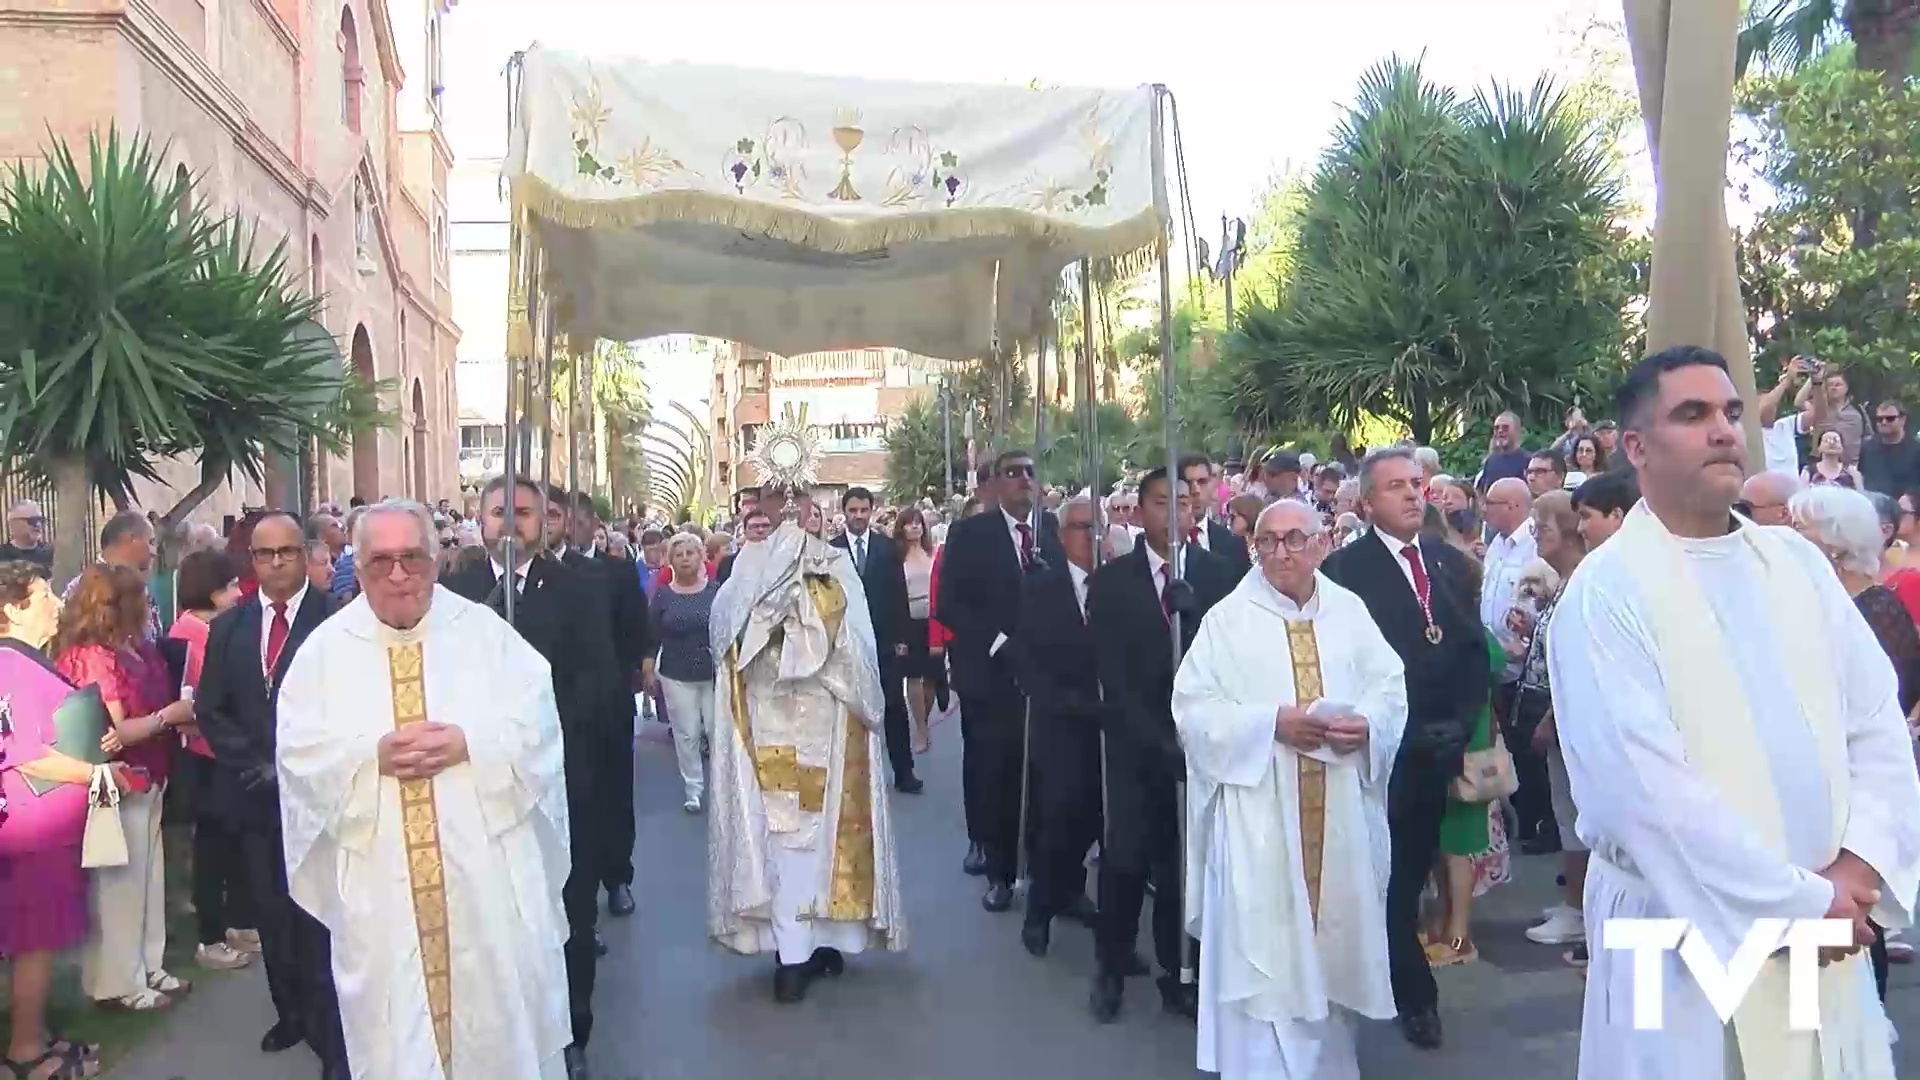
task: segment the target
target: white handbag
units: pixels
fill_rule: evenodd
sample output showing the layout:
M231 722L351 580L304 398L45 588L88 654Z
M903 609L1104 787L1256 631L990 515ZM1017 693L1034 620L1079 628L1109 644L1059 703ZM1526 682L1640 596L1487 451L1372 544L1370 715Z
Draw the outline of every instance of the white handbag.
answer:
M89 807L84 829L81 864L83 869L122 867L129 862L128 848L120 811L120 793L109 766L102 765L94 767L89 790Z

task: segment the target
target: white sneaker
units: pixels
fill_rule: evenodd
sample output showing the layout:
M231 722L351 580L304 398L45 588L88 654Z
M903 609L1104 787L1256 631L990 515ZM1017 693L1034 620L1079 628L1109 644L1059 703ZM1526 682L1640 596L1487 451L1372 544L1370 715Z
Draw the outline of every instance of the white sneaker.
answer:
M234 970L247 966L252 960L251 954L239 951L224 942L198 945L194 961L201 967L217 970Z
M1526 937L1535 943L1553 945L1560 945L1586 941L1583 912L1569 907L1565 907L1541 924L1530 928L1526 932Z
M697 814L701 812L702 808L702 803L700 798L696 797L688 797L683 804L683 810L689 814Z
M1562 912L1573 910L1563 902L1550 905L1542 909L1540 917L1542 921L1549 921L1560 916Z

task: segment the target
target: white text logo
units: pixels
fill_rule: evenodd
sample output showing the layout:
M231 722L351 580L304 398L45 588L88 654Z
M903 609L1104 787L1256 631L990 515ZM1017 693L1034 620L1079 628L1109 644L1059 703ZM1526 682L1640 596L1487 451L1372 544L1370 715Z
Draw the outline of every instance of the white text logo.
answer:
M1663 953L1676 949L1721 1022L1729 1022L1769 958L1783 947L1788 953L1789 1027L1796 1031L1814 1031L1819 1029L1818 977L1820 948L1846 948L1854 944L1853 924L1843 919L1756 919L1729 962L1723 965L1701 933L1679 918L1606 919L1603 943L1608 950L1632 951L1633 1025L1638 1030L1662 1029L1664 1008Z

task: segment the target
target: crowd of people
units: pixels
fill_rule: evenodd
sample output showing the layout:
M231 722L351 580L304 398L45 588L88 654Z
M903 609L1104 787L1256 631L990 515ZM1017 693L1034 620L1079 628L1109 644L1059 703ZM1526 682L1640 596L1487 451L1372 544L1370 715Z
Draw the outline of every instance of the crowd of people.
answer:
M908 947L888 797L926 792L914 763L957 707L969 873L992 914L1023 906L1018 938L1041 959L1063 921L1090 928L1096 960L1088 1008L1104 1024L1123 1016L1128 979L1153 973L1161 1008L1196 1022L1196 1064L1229 1077L1357 1077L1356 1018L1394 1019L1417 1048L1443 1043L1435 968L1475 962L1473 900L1508 879L1511 855L1559 856L1560 898L1526 933L1588 978L1581 1075L1891 1075L1881 999L1920 885L1920 554L1920 452L1898 401L1857 406L1842 374L1796 358L1759 403L1767 461L1747 469L1740 402L1717 355L1684 347L1645 359L1626 379L1609 422L1570 409L1563 432L1530 448L1518 416L1502 414L1473 476L1449 476L1428 446L1273 452L1250 464L1193 452L1100 493L1044 487L1030 452L1006 450L979 471L965 500L885 502L858 486L826 505L794 478L773 477L717 529L602 519L587 496L504 475L484 486L474 514L395 499L184 531L172 570L155 573L156 520L129 509L101 526L97 561L55 594L44 517L30 501L10 506L0 562L1 950L12 962L7 1068L22 1078L98 1076L98 1050L53 1033L45 1009L57 955L79 948L83 991L103 1009L164 1010L192 987L166 968L165 816L190 821L197 965L221 970L264 962L277 1018L261 1049L310 1046L324 1076L587 1075L601 918L633 915L635 724L669 724L686 813L708 817L708 934L735 953L774 953L773 996L794 1003L858 952ZM1785 981L1761 979L1723 1040L1706 999L1668 956L1665 1031L1640 1031L1606 1000L1627 994L1634 963L1604 947L1609 917L1682 917L1725 957L1757 918L1840 918L1855 928L1820 976L1825 1030L1816 1044L1786 1024ZM1152 963L1135 951L1149 902Z

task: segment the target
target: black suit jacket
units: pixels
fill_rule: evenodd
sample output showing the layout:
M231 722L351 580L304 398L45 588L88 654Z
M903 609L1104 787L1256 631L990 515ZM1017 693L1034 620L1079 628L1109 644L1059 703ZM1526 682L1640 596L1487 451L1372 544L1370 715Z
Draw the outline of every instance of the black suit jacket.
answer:
M324 591L309 586L289 625L289 633L270 678L262 669L262 648L269 621L258 595L217 616L210 625L201 676L194 700L196 722L215 754L217 763L213 796L216 813L241 826L279 826L275 757L276 747L277 694L299 645L333 612L332 601Z
M1251 558L1246 541L1235 535L1230 527L1216 520L1209 519L1206 526L1208 535L1208 553L1228 564L1243 576L1251 567Z
M1028 576L1023 583L1018 634L1009 648L1013 650L1020 687L1030 701L1038 727L1097 724L1101 703L1094 631L1083 615L1064 559Z
M1095 639L1098 674L1107 705L1102 714L1107 754L1109 843L1118 866L1143 868L1155 842L1172 843L1173 781L1184 774L1184 761L1171 710L1174 676L1170 627L1154 582L1144 539L1132 552L1099 568L1089 585L1089 622L1098 629ZM1182 654L1189 647L1206 612L1237 585L1238 578L1229 563L1197 547L1188 546L1183 579L1194 593L1194 611L1181 617Z
M624 708L630 714L633 708L642 662L653 655L657 648L651 639L651 626L645 598L633 563L604 557L592 558L570 547L560 561L579 575L590 591L598 594L606 614L615 669L611 681L616 715Z
M716 569L715 580L716 584L725 584L730 576L737 557L737 552L730 552L721 559Z
M989 656L995 638L1003 633L1011 642L1018 630L1023 576L1019 553L1003 512L996 508L953 523L947 534L935 607L940 622L954 635L948 650L955 689L963 696L984 700L1018 694L1015 668L1007 646ZM1059 540L1058 521L1050 512L1039 511L1034 554L1046 563L1064 563L1065 556Z
M606 709L617 667L608 633L609 621L591 582L551 557L539 556L529 562L526 584L516 602L515 625L522 637L549 662L564 739L568 789L576 810L583 806L587 778L605 740L600 738L606 727ZM442 578L441 583L465 598L499 609L492 561L486 561Z
M1397 542L1371 532L1329 556L1322 568L1329 578L1359 595L1388 642L1404 662L1409 716L1402 749L1430 754L1441 768L1458 773L1466 744L1482 711L1489 706L1491 675L1485 631L1479 621L1472 569L1464 555L1447 544L1421 536L1419 546L1430 583L1433 619L1444 635L1437 646L1426 639L1426 619L1401 564Z
M860 574L873 626L879 658L882 664L890 664L896 660L896 647L905 642L911 620L902 559L898 547L892 539L869 528L867 536L865 569ZM828 542L852 556L851 539L843 533Z

